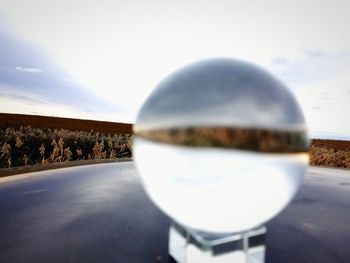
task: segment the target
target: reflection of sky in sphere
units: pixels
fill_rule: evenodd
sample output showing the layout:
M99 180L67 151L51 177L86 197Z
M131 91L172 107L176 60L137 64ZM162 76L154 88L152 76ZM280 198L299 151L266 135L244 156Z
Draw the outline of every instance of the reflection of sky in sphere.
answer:
M284 85L262 69L244 62L227 59L213 59L190 65L172 74L159 84L155 92L146 101L141 110L136 123L136 129L205 126L212 126L268 128L287 130L304 130L304 118L295 99Z

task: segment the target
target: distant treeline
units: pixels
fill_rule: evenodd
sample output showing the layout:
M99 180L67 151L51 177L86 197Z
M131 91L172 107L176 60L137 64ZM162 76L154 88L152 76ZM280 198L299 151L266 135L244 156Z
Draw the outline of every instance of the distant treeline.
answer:
M29 125L33 128L39 128L44 129L48 128L55 129L68 129L72 131L76 130L81 131L89 131L93 130L105 133L115 133L132 134L132 124L126 123L122 123L102 121L90 120L76 119L56 117L40 116L34 115L18 114L0 113L0 128L8 128L6 127L18 128L21 126L25 126Z

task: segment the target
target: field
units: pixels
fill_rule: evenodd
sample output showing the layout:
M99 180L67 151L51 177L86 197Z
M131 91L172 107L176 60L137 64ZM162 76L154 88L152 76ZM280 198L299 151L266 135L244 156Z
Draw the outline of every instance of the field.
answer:
M104 122L82 120L24 115L0 114L0 168L27 167L39 166L56 167L53 163L67 163L71 161L80 161L79 163L87 159L89 163L96 161L100 162L107 159L114 160L122 158L130 158L132 154L131 149L132 134L131 133L133 127L129 124ZM5 169L1 169L0 176L6 174Z
M71 119L67 118L48 117L14 114L6 114L0 113L0 176L8 175L10 169L16 173L27 171L23 167L30 167L29 171L48 169L63 166L67 166L109 161L132 157L132 124ZM325 140L315 139L311 141L310 154L310 165L316 165L330 167L350 168L350 142L338 140ZM70 161L79 161L74 164Z

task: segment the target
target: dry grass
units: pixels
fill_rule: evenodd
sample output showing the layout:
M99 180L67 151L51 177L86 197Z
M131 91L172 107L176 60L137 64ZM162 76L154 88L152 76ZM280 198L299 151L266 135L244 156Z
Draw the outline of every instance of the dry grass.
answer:
M63 163L62 167L73 161L77 161L92 160L84 162L87 163L102 160L113 160L131 157L132 153L132 134L131 124L126 124L58 118L24 115L0 114L0 168L21 167L37 167L41 166L44 168L50 166L54 167ZM312 140L312 144L310 148L310 165L316 165L330 167L350 168L350 142L337 140ZM66 127L74 123L74 127L80 127L81 130L39 128L39 126L50 125L51 123L55 127ZM20 126L20 123L33 123L37 127L27 126ZM88 127L99 129L105 132L95 132ZM1 169L2 172L7 169Z
M78 160L92 160L111 159L131 157L131 144L132 136L129 134L123 134L119 133L109 134L91 131L90 132L82 131L73 131L65 129L47 129L33 128L30 126L15 128L10 127L6 128L0 128L0 168L5 168L35 165L40 164L44 165L49 163L62 162L66 162Z
M332 140L313 140L310 150L310 165L316 165L329 167L350 168L350 142L346 141Z

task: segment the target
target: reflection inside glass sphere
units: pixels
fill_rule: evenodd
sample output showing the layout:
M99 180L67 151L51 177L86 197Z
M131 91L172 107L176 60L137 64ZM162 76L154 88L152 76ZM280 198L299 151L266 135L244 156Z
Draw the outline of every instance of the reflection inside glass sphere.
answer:
M250 229L263 223L272 218L286 206L297 191L308 162L308 139L303 115L294 97L284 85L264 70L247 63L230 59L213 59L192 64L173 73L158 85L142 107L134 127L134 159L146 190L153 201L167 214L180 224L198 230L215 233L231 233Z

